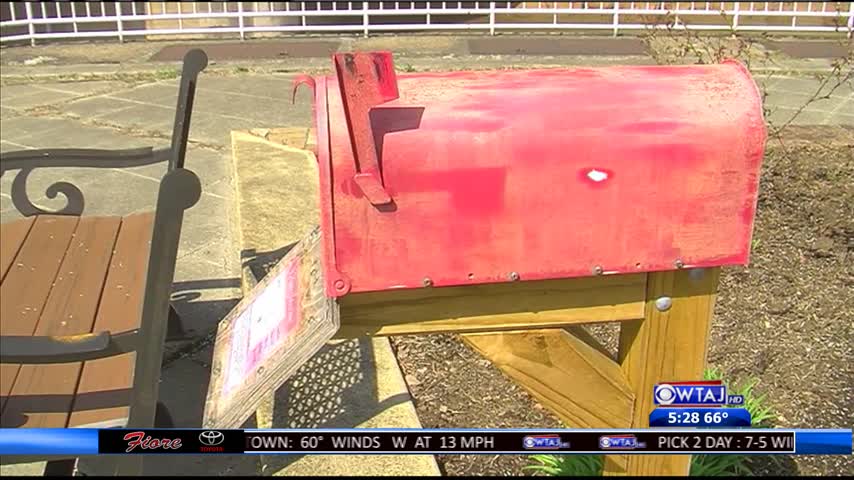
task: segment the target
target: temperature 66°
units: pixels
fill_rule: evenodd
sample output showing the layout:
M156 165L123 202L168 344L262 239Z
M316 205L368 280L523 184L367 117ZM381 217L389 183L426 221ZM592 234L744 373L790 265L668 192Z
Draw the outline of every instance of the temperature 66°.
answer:
M728 418L729 414L724 411L719 412L706 412L704 415L704 423L708 425L709 424L717 424L721 423Z

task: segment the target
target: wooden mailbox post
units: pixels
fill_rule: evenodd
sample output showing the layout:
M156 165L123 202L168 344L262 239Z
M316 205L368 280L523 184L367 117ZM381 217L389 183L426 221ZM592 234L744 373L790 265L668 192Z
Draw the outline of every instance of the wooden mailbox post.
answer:
M766 133L758 90L746 69L736 62L701 66L649 66L486 72L421 73L396 76L390 53L335 54L335 75L300 79L313 87L321 204L320 256L325 292L340 319L339 337L455 332L573 428L635 428L647 426L654 383L702 378L720 266L747 263ZM604 467L609 474L688 474L689 456L611 456ZM619 353L614 359L577 325L620 321Z

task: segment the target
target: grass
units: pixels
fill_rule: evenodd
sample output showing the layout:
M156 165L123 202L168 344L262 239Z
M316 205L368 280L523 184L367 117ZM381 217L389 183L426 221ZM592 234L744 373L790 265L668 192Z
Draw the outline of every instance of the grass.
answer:
M604 462L603 455L534 455L530 457L533 463L523 469L551 476L601 476ZM704 380L723 380L731 394L743 395L745 400L744 407L751 413L751 428L769 428L775 417L771 409L766 403L766 395L757 395L754 390L759 381L751 378L742 383L731 384L724 379L720 370L712 368L704 372ZM728 476L753 474L747 456L739 455L693 455L690 470L690 476Z
M154 74L154 78L157 80L168 80L178 78L181 73L175 69L165 68L157 70Z

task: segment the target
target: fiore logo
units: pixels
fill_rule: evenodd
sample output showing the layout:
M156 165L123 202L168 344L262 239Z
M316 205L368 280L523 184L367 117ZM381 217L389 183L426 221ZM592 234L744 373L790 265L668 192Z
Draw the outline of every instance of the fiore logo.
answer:
M215 452L225 452L224 447L218 445L224 442L224 436L223 432L207 430L209 431L204 431L199 434L199 442L201 443L200 452L214 453Z
M138 431L125 434L123 439L129 443L126 452L128 453L139 447L144 450L152 450L156 449L171 450L176 450L182 448L182 442L180 438L172 439L157 439L145 434L145 432Z

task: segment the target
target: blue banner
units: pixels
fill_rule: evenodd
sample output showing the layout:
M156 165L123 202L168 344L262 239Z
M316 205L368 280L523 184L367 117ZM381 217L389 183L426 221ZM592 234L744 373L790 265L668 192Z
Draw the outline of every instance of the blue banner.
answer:
M0 455L91 455L99 453L99 429L20 428L10 429L3 427L0 431Z
M650 414L649 421L650 427L718 427L722 428L745 427L751 427L751 416L748 410L743 408L692 408L688 407L676 408L659 408L653 410Z
M795 454L837 454L852 455L852 430L797 430L795 433Z
M296 454L527 454L536 451L548 451L560 454L607 454L616 450L626 454L694 454L703 453L751 455L760 454L833 454L852 455L852 430L811 430L732 428L651 428L647 429L539 429L296 429L250 430L156 429L0 429L0 455L46 456L51 455L76 456L103 454ZM705 409L711 414L723 412L733 413L734 409Z

